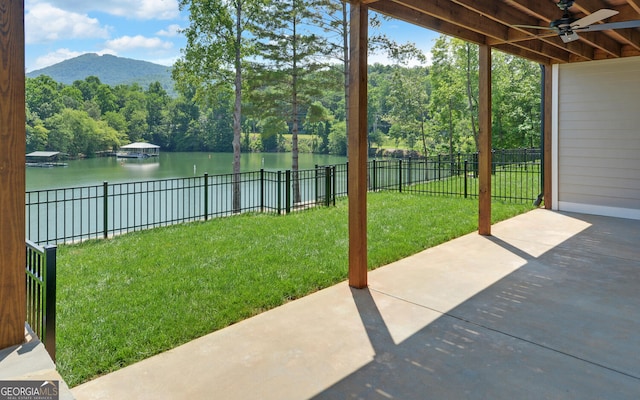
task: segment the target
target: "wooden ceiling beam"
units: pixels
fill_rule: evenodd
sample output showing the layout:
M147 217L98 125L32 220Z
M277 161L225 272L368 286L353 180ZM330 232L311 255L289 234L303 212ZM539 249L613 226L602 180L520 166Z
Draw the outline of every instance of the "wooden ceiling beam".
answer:
M556 62L564 63L569 62L569 53L565 50L561 49L554 45L547 43L556 39L553 36L540 41L539 38L529 36L517 41L489 41L489 44L496 48L506 46L519 47L541 55L546 58L552 59Z
M629 45L638 50L640 50L640 31L637 29L622 29L620 30L603 31L604 33L625 44ZM636 11L636 9L629 5L625 5L627 6L615 7L620 13L606 20L606 22L620 22L640 19L640 11Z
M508 36L508 27L498 23L490 19L486 16L468 9L459 5L452 1L436 0L429 1L417 0L394 0L394 2L417 11L422 12L445 21L452 24L461 26L479 33L483 35L499 39L506 39Z
M492 42L497 43L507 43L510 36L514 34L516 30L487 16L497 10L490 6L477 11L469 9L468 5L452 4L459 2L443 1L435 1L425 2L418 0L394 0L395 4L407 7L418 12L425 13L434 18L443 20L452 25L459 26L458 31L462 28L470 29L487 37L481 41L474 41L479 44ZM514 46L523 48L520 54L529 54L528 59L539 60L541 55L544 60L552 58L561 63L567 62L569 58L566 53L552 50L549 45L553 45L553 41L547 41L548 45L542 51L538 51L534 48L528 47L519 43L513 43ZM580 53L582 48L571 50L586 58L590 53ZM379 2L372 8L377 8L384 2ZM560 50L567 51L564 46L559 46ZM459 37L461 36L453 34L453 36ZM442 32L446 34L452 33Z
M627 2L631 8L633 8L639 15L640 13L640 1L638 0L627 0Z
M622 45L620 42L632 43L622 34L614 30L595 33L581 33L580 38L597 49L601 50L616 58L621 57L622 53ZM574 3L571 12L589 15L601 9L610 7L606 3L600 0L581 0L580 2ZM617 16L608 18L605 22L614 22L628 19L628 17L621 18Z
M533 0L509 0L508 4L516 7L526 13L542 19L546 25L562 16L561 10L549 3L543 3ZM621 51L621 46L618 41L601 34L597 35L589 34L580 34L580 40L590 46L610 53L611 56L620 57ZM604 8L602 2L598 0L585 0L581 3L590 2L585 8L577 9L574 2L574 7L570 10L576 14L579 12L585 15L591 14L591 10L596 11L597 9ZM589 60L591 56L587 53L580 53L581 50L576 49L573 42L565 45L563 42L557 44L566 48L575 55ZM580 18L580 15L575 16ZM590 49L589 53L593 52Z
M510 7L504 3L469 0L454 0L454 2L478 13L488 15L492 15L492 19L501 24L510 28L510 36L517 36L519 41L523 40L520 34L516 34L513 32L520 32L525 33L532 39L541 40L549 45L545 49L547 55L561 62L566 62L569 58L569 54L564 54L560 57L557 50L552 50L551 46L554 46L562 52L568 52L577 56L585 60L589 60L593 56L593 52L591 48L575 43L570 43L566 44L559 40L548 39L546 35L540 36L540 32L532 32L528 29L515 27L515 25L535 25L539 24L539 18L543 18L544 21L550 21L548 16L549 10L544 10L539 1L526 0L517 2L509 1ZM520 9L520 13L506 12L494 12L495 7L499 8L508 8L512 10ZM516 45L520 45L515 41L508 41Z
M538 29L517 27L514 25L548 26L550 22L562 17L562 12L555 4L558 0L428 0L352 0L368 4L372 10L448 35L479 44L485 44L513 54L543 63L561 63L599 59L623 57L640 52L640 29L625 29L579 33L580 40L564 43L557 34ZM570 11L578 18L592 13L602 8L615 8L620 13L603 22L615 22L640 19L640 0L629 0L625 3L600 0L577 0Z
M476 32L467 30L455 24L450 23L399 4L387 1L381 1L376 3L372 10L376 11L431 30L477 44L484 44L486 37ZM551 59L542 51L533 51L528 49L526 45L519 47L511 45L500 46L500 50L540 63L550 63ZM569 61L568 55L558 53L553 59L557 62L565 63Z
M389 1L378 1L371 9L386 15L432 30L451 36L460 38L473 43L484 43L486 37L475 32L466 30L459 26L403 6Z
M546 57L536 52L527 51L521 47L515 46L511 44L506 43L495 46L491 46L500 51L520 57L541 64L548 65L559 60L547 57ZM565 63L569 61L568 57L561 62Z

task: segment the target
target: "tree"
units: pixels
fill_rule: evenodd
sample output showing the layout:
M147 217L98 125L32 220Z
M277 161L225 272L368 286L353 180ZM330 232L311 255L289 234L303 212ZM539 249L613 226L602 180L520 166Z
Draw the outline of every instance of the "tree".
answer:
M335 68L340 68L343 76L344 104L345 121L348 127L349 121L349 112L348 108L349 100L349 46L350 42L349 35L349 15L348 2L340 0L317 0L322 4L321 13L317 14L317 23L328 35L328 43L331 49L331 55L341 63L331 65ZM369 52L380 51L386 52L389 57L401 64L411 60L417 60L421 62L426 62L426 56L412 43L399 44L385 35L377 32L388 17L373 12L368 24L373 32L368 36Z
M124 106L120 111L124 116L127 121L127 130L130 142L136 142L150 139L150 138L147 120L148 115L146 97L143 91L137 86L136 90L128 91Z
M413 150L418 140L422 141L423 155L428 156L427 135L427 125L430 121L428 116L429 90L428 71L423 68L397 68L393 74L391 88L388 100L389 109L383 118L393 125L390 133L398 139L405 140Z
M208 96L222 86L233 85L235 95L233 121L233 150L234 154L233 171L233 210L238 213L241 209L240 192L240 141L241 135L243 66L244 60L254 55L253 39L248 34L253 28L255 19L261 10L262 0L180 0L180 10L189 9L190 26L184 30L187 41L182 57L174 66L174 77L179 83L197 88L199 99Z
M60 112L63 108L63 104L59 90L59 84L50 77L45 75L41 75L35 78L27 78L25 85L26 94L25 98L26 106L42 120L44 120Z
M116 105L117 97L113 93L110 86L105 84L98 85L95 95L93 99L98 105L100 109L101 114L111 111L115 111L117 108L117 103Z
M269 116L260 122L261 134L261 140L263 151L277 151L283 134L288 133L288 127L285 121L280 118L273 116Z
M69 109L64 109L60 113L53 116L45 121L45 126L49 131L47 148L49 149L68 153L73 156L83 154L89 156L93 156L95 152L114 148L119 146L124 138L118 135L117 131L110 127L103 121L97 121L92 118L84 111Z
M334 119L330 112L320 101L315 101L308 107L305 123L308 132L314 135L313 144L313 150L319 152L324 152L328 151L328 139L330 122ZM316 138L320 138L321 142L318 144Z
M296 203L301 201L301 197L298 176L299 165L298 158L298 142L301 108L310 104L316 98L320 96L321 91L316 85L308 84L314 73L327 65L325 60L319 62L319 57L328 55L329 50L324 39L312 31L317 15L322 14L323 1L319 0L306 1L300 0L273 0L265 14L266 18L259 31L261 56L265 61L262 71L264 80L271 88L262 99L269 99L268 116L279 116L288 115L287 119L291 125L292 143L292 174L293 198Z
M342 121L332 125L330 134L329 135L329 151L331 154L345 156L347 155L347 130L346 123Z
M541 125L540 112L541 103L540 96L540 67L536 64L524 59L496 51L493 55L494 72L492 75L493 79L492 106L493 113L492 126L492 139L496 148L537 147L540 143L540 129Z
M47 145L49 132L44 125L43 121L39 118L27 107L26 110L26 118L27 122L26 127L26 150L28 153L34 151L41 151L45 150Z
M453 154L456 139L458 135L455 128L462 114L464 93L461 84L460 77L457 70L453 52L451 46L451 39L443 35L437 39L432 49L432 54L433 58L430 73L432 92L430 106L430 111L433 117L436 137L436 145L440 140L445 139L448 143L447 147L450 154Z
M147 123L152 142L158 145L165 147L167 146L169 141L168 136L168 132L166 128L167 122L167 106L170 100L169 96L160 83L156 81L156 82L150 84L148 89L145 93L147 99L146 103L147 109Z

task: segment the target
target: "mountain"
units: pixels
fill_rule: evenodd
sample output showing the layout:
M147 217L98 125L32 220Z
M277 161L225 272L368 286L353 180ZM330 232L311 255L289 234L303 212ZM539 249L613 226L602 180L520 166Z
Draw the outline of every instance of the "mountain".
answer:
M27 73L27 77L33 78L42 75L47 75L59 83L70 84L77 80L83 80L89 76L97 76L101 82L113 86L120 84L127 84L137 83L145 89L152 83L158 81L169 94L174 95L173 82L171 75L171 67L161 65L143 61L109 55L100 55L92 53L88 53L75 58L69 59L45 68Z

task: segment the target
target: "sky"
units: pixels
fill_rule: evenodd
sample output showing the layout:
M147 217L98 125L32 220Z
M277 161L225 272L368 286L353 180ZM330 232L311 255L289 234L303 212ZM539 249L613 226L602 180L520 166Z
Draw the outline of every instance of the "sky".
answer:
M171 65L181 56L181 50L186 44L185 38L180 34L180 29L189 26L188 13L179 11L178 0L25 0L25 34L26 46L25 59L27 72L34 71L86 53L108 54L152 62L163 65ZM396 20L383 21L382 31L399 43L412 42L427 54L437 36L436 33ZM389 63L388 59L382 54L369 55L369 62Z

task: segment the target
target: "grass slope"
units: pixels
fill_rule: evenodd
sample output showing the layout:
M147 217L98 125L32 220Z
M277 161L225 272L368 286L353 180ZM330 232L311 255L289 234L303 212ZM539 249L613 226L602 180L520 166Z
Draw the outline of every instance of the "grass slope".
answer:
M348 260L347 202L343 199L333 208L319 208L283 216L258 214L215 219L205 222L174 226L133 233L116 238L60 247L58 253L58 369L69 385L73 386L174 347L198 337L346 279ZM473 231L477 229L477 201L394 193L371 193L369 197L369 264L372 269ZM494 203L493 220L498 221L528 210L531 206Z

